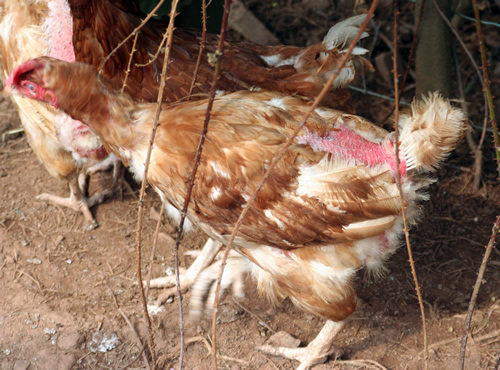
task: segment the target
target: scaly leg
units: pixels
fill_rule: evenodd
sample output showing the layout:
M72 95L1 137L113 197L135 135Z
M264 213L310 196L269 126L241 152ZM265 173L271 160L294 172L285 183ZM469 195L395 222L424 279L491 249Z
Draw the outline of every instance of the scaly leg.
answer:
M274 347L267 345L260 346L256 349L269 354L299 361L300 364L297 370L304 370L314 365L325 362L328 357L337 351L336 347L331 346L336 336L341 330L345 324L345 321L336 322L331 320L328 320L314 340L310 342L307 347L299 348Z
M82 192L79 186L78 181L78 176L75 172L75 174L70 175L67 179L70 190L70 194L69 198L60 197L52 194L45 193L41 194L36 197L37 199L51 202L74 210L82 213L84 217L86 225L86 230L91 230L97 227L98 225L91 212L87 199Z

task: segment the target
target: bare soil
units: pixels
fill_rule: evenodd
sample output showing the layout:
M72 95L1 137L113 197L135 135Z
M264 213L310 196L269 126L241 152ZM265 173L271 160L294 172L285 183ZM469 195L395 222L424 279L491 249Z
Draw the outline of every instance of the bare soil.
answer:
M113 199L93 209L100 226L92 231L84 232L81 214L34 199L43 191L68 196L67 184L50 176L35 157L22 134L8 135L0 157L0 369L95 369L146 368L137 334L143 344L148 340L136 280L135 232L137 220L137 193L124 195L123 200ZM432 186L421 222L411 230L411 242L425 307L430 369L456 369L465 316L476 277L495 217L500 213L500 189L495 173L491 146L488 138L484 154L486 158L481 190L476 193L471 192L471 155L464 142L436 175L438 182ZM406 249L403 245L387 264L387 274L375 278L361 271L356 283L360 299L359 308L335 342L344 352L340 363L332 360L314 369L346 368L378 368L376 362L390 369L424 369L422 323ZM219 307L217 339L220 369L293 369L297 364L291 361L264 355L254 349L277 332L285 331L305 344L314 338L323 324L323 320L298 310L288 301L275 308L255 293L253 282L247 281L246 298L236 303L230 295L225 296ZM466 369L492 369L498 366L500 347L500 252L494 250L485 275L472 321L472 335L467 346ZM311 1L295 2L282 16L293 20L289 38L278 28L290 20L278 18L275 29L268 25L269 9L260 8L249 1L248 5L283 42L306 44L304 29L318 28L319 40L333 22L331 14L336 8L320 16L305 6ZM179 340L179 316L177 300L162 305L162 311L152 317L157 351L162 368L178 368ZM209 318L196 322L187 317L185 321L187 344L185 369L209 369L211 362L208 346L211 334ZM153 277L162 276L173 264L174 226L165 221L162 225L160 240L153 262ZM154 191L149 191L146 201L143 235L143 274L146 274L160 202ZM391 104L357 94L359 110L377 122L389 113ZM0 101L0 133L18 127L19 123L14 109L8 100ZM186 235L182 242L180 253L201 247L206 238L199 233ZM91 178L91 192L99 190L111 174L103 173ZM372 89L390 95L378 76L369 81ZM480 99L476 115L471 117L474 122L482 124ZM183 306L187 315L190 292L184 295ZM188 267L192 258L181 257L181 266ZM499 85L500 73L497 68L491 79ZM160 292L153 290L149 293L151 302Z

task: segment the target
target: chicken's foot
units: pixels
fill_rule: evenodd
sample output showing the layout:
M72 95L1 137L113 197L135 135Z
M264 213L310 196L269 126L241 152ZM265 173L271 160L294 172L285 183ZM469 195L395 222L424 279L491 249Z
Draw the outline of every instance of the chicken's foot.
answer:
M91 212L86 198L79 187L77 174L73 174L67 178L68 183L70 190L70 196L67 198L45 193L41 194L36 197L37 199L51 202L74 210L83 214L86 224L85 229L89 231L97 227L98 225Z
M200 254L186 271L186 272L180 275L180 285L181 291L184 291L191 287L195 282L201 271L202 271L206 268L214 261L215 257L222 247L222 244L212 239L208 239ZM157 300L157 304L159 305L166 301L170 297L175 295L177 291L175 287L176 283L175 275L150 280L150 288L169 288L160 294Z
M339 350L335 347L332 344L336 336L341 330L345 324L345 321L336 322L331 320L328 320L314 340L310 342L307 347L297 348L275 347L268 345L259 346L257 349L268 354L287 358L299 361L300 364L297 370L304 370L314 365L325 362L329 356L335 354L338 358L340 355Z

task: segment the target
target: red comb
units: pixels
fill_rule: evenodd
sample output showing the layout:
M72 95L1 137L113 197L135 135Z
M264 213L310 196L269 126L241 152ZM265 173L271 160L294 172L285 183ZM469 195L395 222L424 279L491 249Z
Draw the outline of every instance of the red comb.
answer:
M17 83L17 81L21 75L29 71L37 69L42 68L44 65L43 61L39 59L32 59L34 60L29 60L21 65L15 68L13 72L7 77L6 82L6 87L11 88L12 86L13 85Z

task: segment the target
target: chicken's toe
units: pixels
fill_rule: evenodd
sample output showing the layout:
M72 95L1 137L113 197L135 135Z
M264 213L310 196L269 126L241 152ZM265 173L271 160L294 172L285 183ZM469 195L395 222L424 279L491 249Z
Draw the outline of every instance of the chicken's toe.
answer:
M181 271L180 276L180 288L182 292L190 288L195 282L199 274L212 263L222 246L222 244L211 239L208 239L205 245L195 260L188 269L184 272ZM160 294L157 300L157 304L159 305L166 301L170 297L175 295L177 291L175 275L150 280L150 288L168 288Z
M46 201L65 207L72 209L83 214L85 221L85 229L89 231L98 227L98 223L94 218L89 208L86 198L79 198L72 196L66 198L47 193L44 193L37 196L36 199Z
M331 344L344 325L344 321L338 322L328 320L320 332L313 341L311 341L307 347L296 348L280 347L275 347L271 345L264 345L257 347L257 349L271 355L279 356L298 361L301 363L296 370L304 370L310 368L311 366L325 362L329 356L341 357L342 351Z

